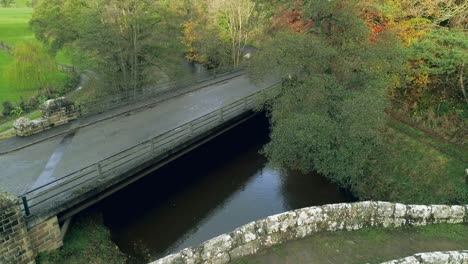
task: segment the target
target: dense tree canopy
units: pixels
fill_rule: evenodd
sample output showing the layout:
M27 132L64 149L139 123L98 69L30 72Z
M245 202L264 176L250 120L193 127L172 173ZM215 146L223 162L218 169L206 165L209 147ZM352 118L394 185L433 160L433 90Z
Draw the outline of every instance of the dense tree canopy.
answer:
M136 90L148 84L154 83L158 72L175 60L181 47L177 35L181 33L181 28L177 6L165 1L135 0L101 0L97 1L85 0L47 0L39 3L34 12L31 25L38 38L51 47L52 51L56 51L65 46L71 47L80 50L82 54L88 54L93 60L92 64L113 88L120 90Z
M270 111L272 126L271 141L264 150L273 161L284 166L300 169L304 171L317 170L343 186L351 187L365 173L366 165L372 159L373 149L379 144L379 131L385 120L384 108L388 105L385 94L392 83L392 77L401 70L405 57L400 51L398 43L392 40L391 36L382 36L376 44L370 40L371 33L364 20L359 18L359 11L357 1L330 1L308 0L301 7L301 13L306 25L312 25L303 34L288 30L277 33L267 42L263 44L251 68L253 79L262 80L269 76L278 76L283 80L280 94L268 102L267 107Z

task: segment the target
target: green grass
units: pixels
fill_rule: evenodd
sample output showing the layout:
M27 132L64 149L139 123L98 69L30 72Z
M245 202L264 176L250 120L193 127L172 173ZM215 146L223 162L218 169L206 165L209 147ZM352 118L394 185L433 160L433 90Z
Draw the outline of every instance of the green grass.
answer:
M385 140L381 149L384 159L378 160L371 164L365 180L358 183L354 191L360 199L365 200L371 199L376 200L383 200L407 203L413 203L428 204L433 203L454 204L463 204L468 203L468 190L465 180L465 170L468 166L466 159L466 153L462 150L404 124L391 120L388 127L385 131Z
M7 84L4 77L3 73L8 66L13 62L14 58L11 56L3 52L0 52L0 112L3 108L2 104L5 100L15 104L20 102L22 98L26 100L36 94L36 91L28 91L20 90L13 86Z
M28 23L32 15L33 9L29 8L24 8L26 1L22 0L20 1L16 1L15 6L19 6L21 8L0 8L0 40L4 41L9 44L14 45L23 40L37 41L34 37L33 33L29 27ZM14 104L18 104L22 98L25 100L37 94L37 91L24 91L6 83L4 76L5 69L13 62L14 58L4 52L0 52L0 112L4 108L1 104L5 101L9 101ZM56 59L58 62L70 64L72 62L61 50L57 55ZM60 73L55 76L60 86L67 79L68 75Z
M254 264L305 263L377 263L405 257L422 252L457 250L465 250L468 246L468 224L437 224L420 227L380 228L365 228L355 231L320 232L300 240L287 242L262 251L255 255L236 260L232 263L239 264Z
M115 264L126 263L126 258L112 242L109 230L102 224L102 216L98 213L87 213L89 214L80 215L77 219L73 221L71 226L65 238L63 247L54 251L44 253L40 253L37 259L37 264L53 264L57 263L78 264L84 263L107 264Z
M14 45L20 41L25 40L34 40L33 32L29 29L28 22L31 17L33 9L27 8L0 8L0 40L4 41L9 44ZM19 103L22 98L27 99L36 94L36 91L22 91L13 86L7 84L3 74L8 66L13 62L14 58L4 52L0 52L0 112L3 108L2 103L5 101L9 101L15 104ZM22 4L22 2L18 2L18 4Z
M447 155L449 155L466 163L468 163L468 151L460 146L455 146L452 144L444 141L440 139L427 134L423 131L414 128L401 122L391 119L388 124L392 128L404 134L417 140L426 145L429 145L436 149L440 152L442 152Z
M32 32L29 27L28 23L32 15L33 9L29 8L0 8L0 40L4 41L9 44L14 45L18 42L24 40L34 40L34 36Z

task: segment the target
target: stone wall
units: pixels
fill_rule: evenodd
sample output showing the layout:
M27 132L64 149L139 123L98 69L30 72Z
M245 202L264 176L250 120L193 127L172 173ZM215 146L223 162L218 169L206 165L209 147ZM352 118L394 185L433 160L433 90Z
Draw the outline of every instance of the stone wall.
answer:
M232 231L209 240L197 247L187 248L177 253L168 256L151 263L155 264L182 263L211 263L222 264L249 255L254 254L260 250L291 240L300 239L320 231L356 230L367 227L379 227L420 226L435 223L468 223L468 205L460 206L434 205L430 206L418 205L408 205L384 202L359 202L347 204L337 204L309 207L271 216L245 225Z
M34 263L34 256L27 231L25 222L23 218L18 199L11 195L4 193L0 193L0 263L5 264L23 264Z
M18 198L6 193L0 193L0 264L30 264L34 263L36 253L56 249L62 245L62 239L60 231L60 227L56 217L51 218L32 227L28 228L22 213Z
M382 263L380 264L438 264L442 263L447 264L464 264L468 263L468 250L463 251L451 251L437 252L419 253L412 256L400 259Z
M42 117L48 119L52 125L56 126L67 123L72 120L79 118L79 112L77 106L73 102L69 100L64 97L60 97L60 98L49 100L42 104L40 108L42 113Z
M44 118L40 118L35 120L30 120L27 118L22 117L14 121L13 125L17 136L24 137L39 133L50 128L51 124L48 120Z
M39 133L52 127L64 124L79 117L79 109L74 103L63 97L59 98L46 101L40 108L42 113L42 117L38 119L34 120L30 120L26 118L20 118L16 120L13 124L17 136L24 137Z

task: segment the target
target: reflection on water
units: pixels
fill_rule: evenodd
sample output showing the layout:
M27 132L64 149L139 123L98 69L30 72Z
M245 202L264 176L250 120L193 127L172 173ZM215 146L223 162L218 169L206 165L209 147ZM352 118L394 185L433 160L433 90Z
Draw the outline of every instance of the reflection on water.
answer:
M285 211L308 206L347 201L352 199L335 185L328 182L318 174L302 174L295 172L279 172L265 166L267 161L259 152L268 137L268 122L263 116L259 116L240 126L128 187L105 200L101 205L106 225L111 229L112 237L122 251L132 256L132 263L145 263L189 246L195 246L206 240L254 220Z

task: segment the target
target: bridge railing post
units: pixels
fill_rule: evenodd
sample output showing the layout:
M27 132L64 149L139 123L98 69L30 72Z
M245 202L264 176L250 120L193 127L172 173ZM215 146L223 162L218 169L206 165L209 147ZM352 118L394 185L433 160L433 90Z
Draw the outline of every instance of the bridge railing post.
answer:
M100 163L96 163L96 168L98 173L98 177L99 179L97 180L101 180L102 176L102 167Z
M194 130L193 123L194 122L190 122L189 125L189 136L192 137L193 135Z
M25 216L26 218L30 217L30 212L28 202L26 196L21 196L22 203L25 211Z
M220 110L220 122L224 122L224 108L223 106Z
M154 138L150 140L151 142L151 152L154 154L156 151L155 142L155 138Z
M244 110L247 110L248 109L248 105L247 98L246 96L243 100L244 104Z

